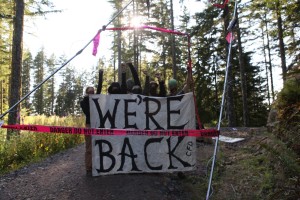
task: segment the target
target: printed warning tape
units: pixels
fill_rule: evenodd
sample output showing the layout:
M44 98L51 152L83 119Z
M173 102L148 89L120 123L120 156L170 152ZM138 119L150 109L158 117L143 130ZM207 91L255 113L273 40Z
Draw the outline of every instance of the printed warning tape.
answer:
M191 130L192 129L184 130L148 130L126 129L117 129L95 128L88 128L72 127L54 126L32 125L2 125L2 128L30 131L36 132L53 133L76 134L92 135L105 136L115 136L135 135L158 136L179 136L202 137L219 137L219 131L215 129L211 129Z

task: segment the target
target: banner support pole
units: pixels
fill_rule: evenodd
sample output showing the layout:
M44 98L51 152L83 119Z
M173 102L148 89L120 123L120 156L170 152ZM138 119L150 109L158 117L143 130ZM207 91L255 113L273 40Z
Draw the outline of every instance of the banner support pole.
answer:
M229 70L228 69L230 65L231 52L232 46L233 34L231 34L230 37L230 41L228 49L227 64L226 63L225 77L223 89L221 105L220 110L218 123L217 128L218 131L220 131L221 124L224 106L226 90L227 89L228 73ZM216 139L213 156L212 164L210 174L208 187L206 196L206 200L210 200L209 199L211 195L210 193L211 189L213 172L214 172L214 168L216 160L217 152L218 149L219 135ZM232 21L236 19L237 5L237 0L236 0L234 10L233 17ZM227 30L228 30L231 32L233 27L229 27L231 26L230 24Z

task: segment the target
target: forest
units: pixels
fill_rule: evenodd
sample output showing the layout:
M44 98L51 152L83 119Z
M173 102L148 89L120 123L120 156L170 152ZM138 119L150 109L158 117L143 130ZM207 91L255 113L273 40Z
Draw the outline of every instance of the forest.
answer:
M226 39L229 24L234 22L232 47L228 70L228 82L225 99L224 112L222 119L222 127L260 127L267 126L268 115L271 110L279 110L279 117L283 119L288 116L299 118L299 98L300 26L300 0L247 0L237 1L237 13L232 20L235 2L231 0L221 8L214 4L223 5L224 1L201 1L206 6L200 11L191 16L187 9L179 15L179 20L174 20L173 0L135 0L133 4L118 15L111 25L115 27L130 26L129 21L138 14L143 20L145 25L165 28L190 34L191 44L183 37L158 32L137 30L128 32L116 31L112 33L113 41L111 48L113 52L109 61L99 59L92 72L78 73L64 55L56 55L52 52L45 52L43 48L34 56L29 50L22 47L23 31L25 24L24 17L45 16L49 13L58 13L62 11L56 9L51 0L0 0L0 114L4 113L23 97L30 93L32 88L39 88L1 119L10 124L29 122L25 118L39 117L61 119L83 119L79 102L83 96L84 88L91 80L96 86L98 78L98 70L103 69L105 74L102 91L106 91L110 82L120 80L120 70L118 66L124 61L132 61L143 83L145 78L142 72L146 70L154 77L155 73L161 73L166 82L172 78L178 79L181 87L187 74L188 56L190 52L192 63L192 69L197 108L202 123L207 127L212 127L216 126L220 110L227 60L229 43ZM274 72L277 68L281 71L280 75L283 85L283 91L275 91ZM109 2L114 9L113 17L126 5L125 1L110 0ZM289 139L289 134L281 134L280 137L296 149L300 149L295 140ZM5 141L15 134L1 130L1 142ZM299 122L293 118L293 134L299 130ZM57 66L65 66L56 74L43 83L43 81L57 70ZM282 122L282 126L277 129L292 128L288 122Z
M297 1L243 1L238 4L237 22L234 32L234 41L232 53L230 74L226 102L226 115L223 123L232 126L261 126L266 125L267 116L272 104L276 98L273 73L275 68L280 68L282 80L286 80L287 74L299 63L299 43ZM223 10L208 3L201 13L190 16L186 13L181 13L179 24L175 25L169 1L151 1L149 13L145 2L136 2L135 11L129 9L119 15L112 25L116 27L125 26L132 16L137 13L146 19L146 25L157 26L189 33L192 41L191 52L197 102L202 121L213 125L218 116L220 102L226 62L227 43L225 39L227 32L226 28L232 18L233 2L229 3ZM111 63L104 63L101 59L95 67L95 71L101 68L105 68L107 81L112 81L118 72L118 65L120 61L133 60L135 65L140 72L147 69L154 73L158 71L163 74L166 81L172 77L184 81L187 65L187 43L184 38L156 32L137 31L114 33L114 42L111 48L115 51ZM59 72L63 80L59 86L55 84L57 77L51 78L36 91L31 98L27 98L18 109L24 115L77 115L81 113L78 101L82 96L87 77L95 77L95 84L97 79L97 73L79 76L70 64ZM12 85L12 75L15 69L12 59L14 28L13 24L14 2L4 1L1 7L1 85L0 108L2 113L9 108L9 92ZM32 55L30 51L24 50L20 60L22 67L18 68L20 79L18 85L20 91L17 96L22 97L56 70L57 62L62 64L68 59L61 55L48 54L42 49L36 55ZM47 15L47 12L55 11L51 2L39 1L25 2L24 9L24 15ZM116 11L126 4L111 0L111 4ZM151 60L146 59L146 53L151 56ZM195 25L189 25L193 18ZM41 10L46 6L48 11ZM144 74L140 74L142 80Z

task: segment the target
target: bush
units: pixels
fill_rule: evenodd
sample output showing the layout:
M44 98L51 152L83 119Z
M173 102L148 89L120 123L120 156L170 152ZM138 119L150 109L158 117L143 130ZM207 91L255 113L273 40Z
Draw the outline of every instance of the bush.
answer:
M289 79L286 81L282 90L278 95L277 106L279 109L283 109L290 106L290 105L297 104L300 102L300 79L298 79L294 77L294 78Z
M299 74L300 74L299 70L294 70L286 81L282 90L278 95L278 98L276 103L276 107L278 111L278 117L277 115L278 123L274 132L276 136L286 143L288 147L292 149L300 156L300 134L299 136L300 128L300 78Z

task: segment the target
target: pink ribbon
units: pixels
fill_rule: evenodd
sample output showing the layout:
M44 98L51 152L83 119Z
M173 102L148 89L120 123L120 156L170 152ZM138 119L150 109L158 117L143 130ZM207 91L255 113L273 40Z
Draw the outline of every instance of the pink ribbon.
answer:
M93 42L94 46L93 47L93 53L92 53L95 57L97 54L97 49L99 45L100 39L100 33L99 31L95 37L94 36Z
M227 42L230 44L234 39L233 33L231 32L229 32L226 37Z
M224 9L226 5L229 1L230 0L226 0L222 3L224 4L213 4L213 6L223 9Z

